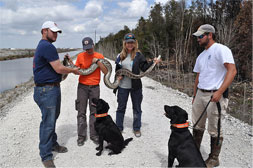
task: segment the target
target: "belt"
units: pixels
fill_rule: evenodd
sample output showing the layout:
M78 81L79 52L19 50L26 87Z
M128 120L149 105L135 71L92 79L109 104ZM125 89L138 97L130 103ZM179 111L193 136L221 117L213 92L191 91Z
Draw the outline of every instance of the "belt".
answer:
M55 86L60 87L60 83L58 82L54 83L44 83L40 84L36 84L34 85L38 87L49 86Z
M80 83L79 84L89 88L94 88L99 86L99 84L97 85L87 85Z
M92 88L98 87L100 85L86 85L87 87Z
M197 88L203 92L214 92L218 90L208 90Z

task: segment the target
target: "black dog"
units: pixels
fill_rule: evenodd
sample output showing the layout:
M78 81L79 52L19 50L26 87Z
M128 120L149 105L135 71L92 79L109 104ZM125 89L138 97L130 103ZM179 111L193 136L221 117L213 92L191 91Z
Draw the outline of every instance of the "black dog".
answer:
M202 157L200 152L197 147L189 130L188 129L188 125L187 121L188 119L188 115L186 111L181 108L177 106L169 106L165 105L164 107L165 113L166 111L165 116L170 119L172 134L171 132L170 138L168 144L169 151L168 162L168 167L172 167L174 162L174 160L176 157L179 163L178 167L206 167L206 165Z
M124 139L119 129L112 119L111 116L107 114L110 107L109 107L108 103L101 99L97 99L93 98L92 101L93 106L95 106L97 111L96 112L95 117L96 115L96 120L94 124L94 125L99 137L99 146L95 149L99 151L99 152L95 155L100 156L103 150L103 142L104 140L108 143L108 147L107 145L106 148L111 150L112 151L108 154L110 155L117 154L121 153L122 149L134 138L129 138L125 140Z

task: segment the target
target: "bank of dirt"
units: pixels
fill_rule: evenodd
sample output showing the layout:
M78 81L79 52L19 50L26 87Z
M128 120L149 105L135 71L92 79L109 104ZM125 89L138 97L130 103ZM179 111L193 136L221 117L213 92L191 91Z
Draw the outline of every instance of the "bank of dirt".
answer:
M22 58L33 57L35 52L35 49L0 49L0 61L3 61L17 59ZM81 49L75 48L72 49L68 48L57 48L57 52L60 53L65 52L69 52L79 50Z
M16 86L15 88L7 90L1 93L0 94L0 118L6 116L8 110L6 109L10 108L10 105L14 105L14 101L15 102L22 100L23 97L33 88L34 84L33 78L32 77L29 81L22 83Z

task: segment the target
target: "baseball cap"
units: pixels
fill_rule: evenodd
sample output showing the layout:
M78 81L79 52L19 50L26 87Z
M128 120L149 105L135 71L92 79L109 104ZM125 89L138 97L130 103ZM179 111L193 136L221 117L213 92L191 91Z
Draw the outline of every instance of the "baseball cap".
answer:
M199 36L203 34L208 32L215 33L215 30L213 26L209 24L203 24L205 25L201 25L195 33L192 34L195 36Z
M93 48L94 44L92 39L90 37L87 37L83 38L82 42L83 46L83 50L85 50Z
M124 38L125 42L135 42L135 38L134 34L130 33L129 33L125 35Z
M51 31L56 32L62 33L62 30L58 28L57 24L55 22L51 21L47 21L43 23L42 28L42 29L49 28Z

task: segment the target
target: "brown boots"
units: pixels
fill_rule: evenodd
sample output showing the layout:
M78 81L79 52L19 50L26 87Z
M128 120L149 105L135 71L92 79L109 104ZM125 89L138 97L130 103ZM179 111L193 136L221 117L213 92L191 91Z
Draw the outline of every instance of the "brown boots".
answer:
M47 160L42 162L45 168L55 168L55 166L53 160Z
M208 168L210 168L214 167L219 166L219 155L220 153L223 140L223 137L220 137L218 147L217 144L218 137L211 137L211 153L210 153L208 158L205 162ZM198 148L199 149L200 149L200 145L203 137L204 131L196 129L193 129L193 138Z
M219 166L219 155L220 153L223 140L223 137L220 137L218 146L217 144L218 138L216 137L211 137L211 153L210 153L208 158L205 162L208 168L210 168L214 167Z
M193 129L193 138L199 150L200 148L200 144L201 144L204 132L204 131L197 129Z

